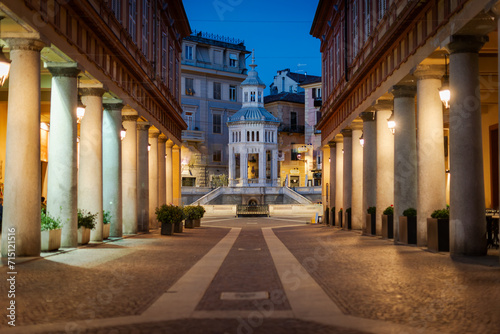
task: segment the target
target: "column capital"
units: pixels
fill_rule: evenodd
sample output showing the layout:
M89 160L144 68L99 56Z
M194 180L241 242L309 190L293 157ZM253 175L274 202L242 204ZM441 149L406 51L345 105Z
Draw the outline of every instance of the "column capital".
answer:
M150 131L149 132L148 134L149 138L159 138L160 132L158 130L154 129Z
M132 121L136 122L139 117L139 115L122 115L122 121Z
M168 139L164 134L160 133L158 138L158 142L161 143L166 143Z
M346 137L352 137L352 129L345 128L340 131L341 135L345 138Z
M47 62L44 64L46 69L47 68L53 77L71 77L76 78L81 71L78 67L78 64L74 62L68 63Z
M405 97L410 98L414 98L416 94L416 86L414 85L394 85L391 90L392 95L396 98L403 98Z
M363 123L361 122L353 122L350 126L351 129L354 130L362 130L363 128Z
M488 36L466 35L452 35L449 42L446 47L450 54L461 53L478 53L484 44L489 40Z
M106 91L104 88L101 88L93 87L91 88L79 88L79 93L83 96L93 96L102 97Z
M174 146L174 142L170 139L168 139L166 143L166 147L168 148L172 148Z
M335 148L336 146L336 142L332 141L328 142L327 145L331 148Z
M362 118L363 122L371 122L375 120L375 113L371 110L372 108L367 109L371 111L360 112L360 117Z
M45 45L42 41L37 39L21 38L5 38L5 42L9 45L10 50L18 50L35 51L40 52L45 46Z
M373 107L376 111L389 110L393 111L393 100L377 100L376 104L373 105Z
M435 79L441 79L445 73L444 66L445 65L418 65L412 70L412 74L418 79L416 80ZM444 58L443 61L444 63Z
M142 131L147 131L150 127L151 126L149 122L144 122L140 121L142 122L137 122L137 126L136 124L137 130Z
M122 100L118 99L105 99L107 100L103 100L103 108L107 110L117 110L121 111L123 109L124 105Z

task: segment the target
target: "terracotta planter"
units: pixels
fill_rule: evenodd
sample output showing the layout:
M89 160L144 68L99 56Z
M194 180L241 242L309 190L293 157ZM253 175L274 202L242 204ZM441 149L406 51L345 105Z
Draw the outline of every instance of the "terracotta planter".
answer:
M103 224L103 239L107 239L109 238L110 230L110 224Z
M84 227L80 227L78 230L78 244L84 245L89 243L90 239L90 235L91 229L89 229Z
M201 225L201 219L195 219L194 222L194 227L200 227Z
M174 231L174 224L167 222L162 222L161 225L161 235L173 235Z
M174 232L177 233L182 233L183 231L183 222L182 221L180 222L176 222L174 225L173 223L174 227Z
M411 217L399 216L399 242L406 244L417 244L417 227L416 223L417 217L415 216Z
M382 215L382 238L385 239L390 239L394 238L394 232L393 215Z
M56 250L60 248L61 240L61 234L62 230L60 229L54 229L56 230L51 230L41 231L41 251L44 252Z
M445 219L427 218L427 246L429 250L436 252L449 252L449 218Z
M195 227L195 223L193 219L186 219L185 222L185 228L193 228Z

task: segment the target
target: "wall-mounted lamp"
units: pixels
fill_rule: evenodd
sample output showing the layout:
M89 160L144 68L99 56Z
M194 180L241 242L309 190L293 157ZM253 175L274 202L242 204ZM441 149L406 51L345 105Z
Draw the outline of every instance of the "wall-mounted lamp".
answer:
M0 86L3 86L5 82L8 77L10 71L11 61L12 60L7 59L4 53L3 52L3 46L4 45L0 46ZM0 22L6 17L4 16L0 16ZM1 34L1 29L0 31L0 36Z
M152 144L148 143L148 148L147 146L148 153L151 149L151 145Z
M86 106L82 103L81 98L78 92L79 90L80 77L78 77L77 82L77 93L78 99L76 112L77 118L77 123L80 123L83 118L85 114L85 110Z
M394 111L393 111L390 117L387 119L388 127L392 134L396 133L395 132L396 123L395 120L394 115Z
M444 105L447 110L450 106L449 103L451 96L449 85L449 79L447 67L447 56L445 53L445 74L443 77L443 82L441 87L439 90L439 94L440 98Z
M40 125L40 129L41 129L48 132L49 130L49 124L45 123L46 122L41 122Z
M124 139L126 135L126 130L123 126L123 124L120 132L120 136L121 140L125 140Z
M329 162L331 162L331 158L329 158Z
M364 139L363 132L361 136L359 139L361 147L364 147Z
M342 154L344 154L344 149L342 149Z

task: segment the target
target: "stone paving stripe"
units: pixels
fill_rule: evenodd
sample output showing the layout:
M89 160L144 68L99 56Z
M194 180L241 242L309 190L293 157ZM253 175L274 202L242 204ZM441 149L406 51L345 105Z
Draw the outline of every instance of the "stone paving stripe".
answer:
M237 238L242 228L232 228L230 232L198 262L149 308L141 315L146 318L153 318L157 321L161 319L165 320L181 318L189 318L206 291Z
M255 315L259 311L253 310L237 310L231 311L227 310L219 311L206 311L196 311L192 314L192 318L201 319L235 319L240 318L247 319ZM264 310L261 314L265 312L265 318L293 318L293 312L290 310L274 310L271 312Z
M239 251L260 251L263 249L259 248L249 249L245 248L238 248Z
M255 292L222 292L220 298L222 300L256 300L269 299L269 292L265 291L259 291Z

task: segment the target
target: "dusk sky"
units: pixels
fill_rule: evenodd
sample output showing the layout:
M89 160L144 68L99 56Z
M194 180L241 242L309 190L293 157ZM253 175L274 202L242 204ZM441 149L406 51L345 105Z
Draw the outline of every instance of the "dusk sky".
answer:
M210 0L206 1L194 0L182 0L192 29L244 40L247 50L255 49L257 68L260 77L266 84L265 94L269 95L269 87L277 70L288 68L294 72L302 73L306 72L312 75L321 75L321 66L320 41L309 34L316 9L318 4L318 0ZM247 68L251 60L247 58Z

